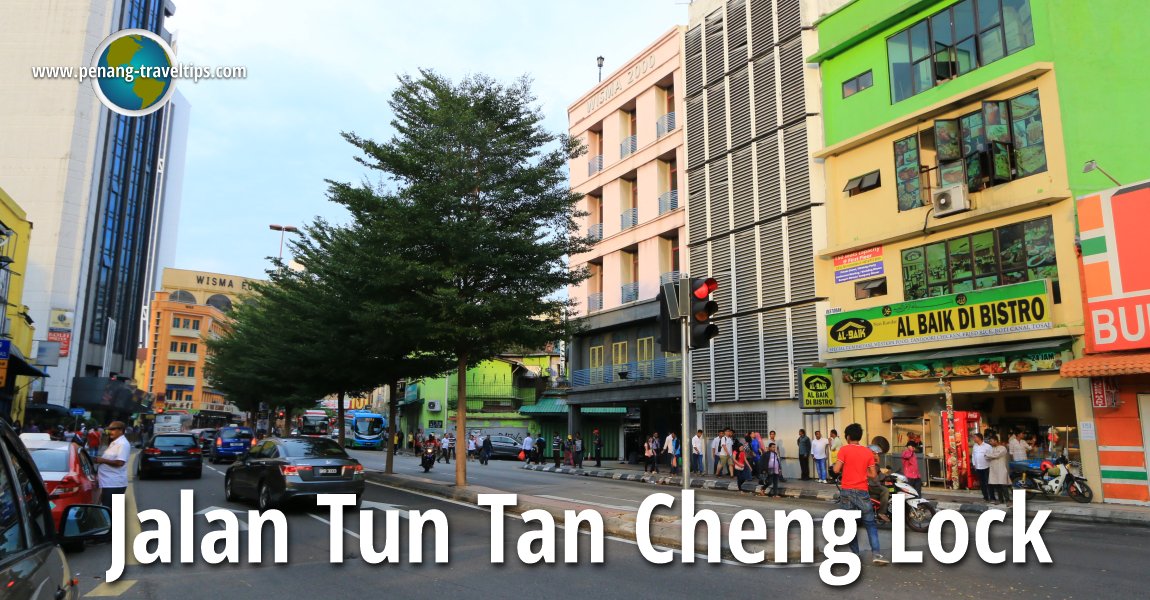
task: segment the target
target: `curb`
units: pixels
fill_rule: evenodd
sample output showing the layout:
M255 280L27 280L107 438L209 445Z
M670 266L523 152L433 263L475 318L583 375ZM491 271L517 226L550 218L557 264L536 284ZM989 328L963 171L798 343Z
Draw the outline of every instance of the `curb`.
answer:
M1032 502L1028 507L1027 514L1033 516L1040 510L1051 508L1050 518L1061 521L1143 527L1150 527L1150 509L1143 514L1086 505L1074 504L1058 507L1040 505L1037 509ZM651 484L681 486L681 477L664 475L649 475L645 473L627 473L617 470L577 469L565 466L525 465L521 469L535 471L611 479L621 481L632 481ZM833 491L822 491L803 488L781 488L782 497L805 500L833 501L837 493ZM978 503L942 500L936 500L938 510L954 510L964 514L979 515L995 507ZM701 489L739 491L737 483L711 479L691 479L691 487Z

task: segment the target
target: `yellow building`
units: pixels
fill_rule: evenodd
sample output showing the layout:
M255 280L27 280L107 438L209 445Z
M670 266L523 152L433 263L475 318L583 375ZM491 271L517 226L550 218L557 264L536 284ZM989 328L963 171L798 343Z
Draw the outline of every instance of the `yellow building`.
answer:
M222 333L229 325L228 314L241 297L251 292L253 280L237 276L176 269L165 269L162 278L162 291L155 292L150 308L146 345L137 357L135 378L139 387L156 395L156 407L168 410L185 410L194 415L208 410L222 418L235 412L223 396L205 384L204 375L208 339Z
M0 340L10 342L9 357L4 368L0 368L0 414L14 421L25 422L25 408L31 377L43 376L38 369L32 366L30 357L35 329L22 300L28 261L29 239L33 228L24 211L4 190L0 188L0 297L6 304L0 319Z

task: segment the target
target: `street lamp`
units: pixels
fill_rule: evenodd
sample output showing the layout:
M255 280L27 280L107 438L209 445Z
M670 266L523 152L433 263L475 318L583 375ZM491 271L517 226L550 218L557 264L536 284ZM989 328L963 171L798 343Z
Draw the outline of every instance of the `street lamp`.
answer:
M599 71L599 83L602 79L602 69L604 62L605 58L601 55L597 57L597 64Z
M1113 177L1100 166L1099 166L1095 160L1090 160L1085 163L1083 170L1083 173L1088 173L1095 170L1099 171L1113 182L1117 186L1121 186L1120 182Z
M279 259L282 260L282 253L284 237L287 232L295 233L299 233L298 227L287 225L287 226L275 224L269 225L269 229L281 232L281 237L279 251Z

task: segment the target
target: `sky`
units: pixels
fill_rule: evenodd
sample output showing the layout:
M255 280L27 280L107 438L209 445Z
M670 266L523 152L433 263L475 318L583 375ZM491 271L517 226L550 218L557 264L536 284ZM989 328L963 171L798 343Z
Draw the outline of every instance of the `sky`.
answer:
M355 149L339 136L344 130L381 141L392 136L388 103L398 75L431 69L455 79L481 72L507 82L526 74L534 80L534 90L550 131L567 132L567 107L597 84L596 56L605 56L604 80L673 26L687 24L687 0L447 0L415 2L353 0L325 3L296 0L176 0L176 14L167 21L167 29L175 34L178 62L203 66L245 66L248 74L243 80L177 81L178 88L192 106L189 133L175 267L261 278L279 249L280 234L267 228L269 224L303 226L318 216L337 223L347 221L343 210L326 199L327 179L354 183L379 178L354 161Z

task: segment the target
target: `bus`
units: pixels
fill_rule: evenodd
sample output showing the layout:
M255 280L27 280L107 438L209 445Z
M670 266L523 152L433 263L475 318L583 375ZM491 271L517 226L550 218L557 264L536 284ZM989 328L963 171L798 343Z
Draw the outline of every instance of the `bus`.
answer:
M299 416L297 420L298 435L320 435L324 436L328 435L329 429L329 420L325 410L306 410L303 415Z
M364 410L345 412L344 433L345 447L354 448L365 448L384 449L383 441L388 424L386 419L383 415Z
M190 414L184 411L169 411L162 414L155 415L153 432L154 434L165 433L178 433L190 430L193 418Z

